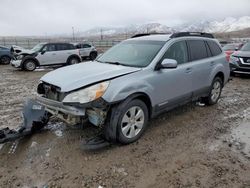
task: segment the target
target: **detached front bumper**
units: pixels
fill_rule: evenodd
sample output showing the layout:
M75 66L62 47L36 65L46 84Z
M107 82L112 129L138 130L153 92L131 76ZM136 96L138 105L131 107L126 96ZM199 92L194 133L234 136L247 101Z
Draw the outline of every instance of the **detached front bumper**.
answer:
M16 68L20 68L21 66L22 60L12 60L11 63L12 66Z

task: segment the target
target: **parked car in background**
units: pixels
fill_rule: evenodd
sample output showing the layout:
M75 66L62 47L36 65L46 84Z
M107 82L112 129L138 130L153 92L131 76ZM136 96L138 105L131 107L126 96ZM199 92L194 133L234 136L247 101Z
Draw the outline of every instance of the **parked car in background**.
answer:
M145 130L149 119L154 117L163 112L192 101L202 100L208 105L212 105L216 104L220 97L222 89L227 82L230 74L229 64L217 40L214 39L213 35L204 33L194 33L184 32L171 35L163 35L157 34L153 35L145 34L126 40L111 48L99 57L96 61L79 64L68 67L60 68L47 74L42 77L37 89L38 95L37 102L44 106L46 111L55 117L70 124L82 123L87 119L94 125L103 129L103 133L107 140L127 144L138 140Z
M5 64L5 65L10 63L12 58L13 58L12 54L11 53L10 48L8 48L4 46L0 46L0 64Z
M96 58L98 55L98 53L96 49L92 44L88 43L73 43L76 48L79 49L81 57L84 58L88 58L92 60L96 59Z
M230 43L227 41L219 41L220 45L223 47L228 44Z
M225 47L224 45L222 49L225 51L226 55L227 61L229 61L231 54L236 51L240 49L244 44L242 43L233 43L229 44L226 44Z
M230 62L231 73L234 74L234 73L241 74L250 74L250 42L249 42L242 46L242 47L239 51L235 51L230 57L229 63Z
M36 67L43 66L62 65L67 64L65 65L70 65L75 64L81 62L81 57L78 49L76 49L74 45L70 43L38 43L33 49L24 51L20 53L19 54L16 58L16 59L11 62L12 66L23 69L23 70L32 71L36 69Z

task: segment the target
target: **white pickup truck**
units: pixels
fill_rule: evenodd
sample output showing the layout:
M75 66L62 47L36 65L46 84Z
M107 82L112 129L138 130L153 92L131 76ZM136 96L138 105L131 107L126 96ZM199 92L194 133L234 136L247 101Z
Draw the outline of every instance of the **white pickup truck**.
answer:
M80 50L76 48L73 44L69 43L40 43L30 50L26 50L22 52L17 56L15 60L11 61L12 66L17 67L15 68L20 68L23 70L32 71L36 69L37 67L42 66L46 66L61 65L65 64L70 65L78 63L82 61L80 53Z

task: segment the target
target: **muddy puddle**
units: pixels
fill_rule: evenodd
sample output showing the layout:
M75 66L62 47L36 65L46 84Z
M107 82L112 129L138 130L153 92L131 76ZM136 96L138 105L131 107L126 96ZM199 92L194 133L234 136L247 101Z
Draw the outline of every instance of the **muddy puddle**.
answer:
M250 159L250 108L246 108L248 109L244 110L241 116L243 119L243 120L237 127L232 130L231 135L229 142L229 146L235 148L235 149L240 151L243 155L249 159Z
M229 147L234 151L239 152L245 157L250 160L250 108L246 108L248 109L231 114L227 114L225 117L224 115L224 120L230 121L230 119L236 119L235 125L231 128L230 134L226 134L221 136L218 140L213 142L213 143L208 145L208 150L211 152L218 151L222 148L224 144Z

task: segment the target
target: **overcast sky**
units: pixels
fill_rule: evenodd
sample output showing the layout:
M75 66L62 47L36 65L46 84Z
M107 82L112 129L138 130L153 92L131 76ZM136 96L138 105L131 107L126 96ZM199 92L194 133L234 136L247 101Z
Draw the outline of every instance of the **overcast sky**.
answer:
M67 33L72 33L72 26L74 27L76 32L85 30L96 27L123 26L134 24L142 24L152 22L157 22L171 26L192 21L222 19L229 16L237 17L244 16L250 16L250 0L0 0L0 36L21 35L45 35Z

